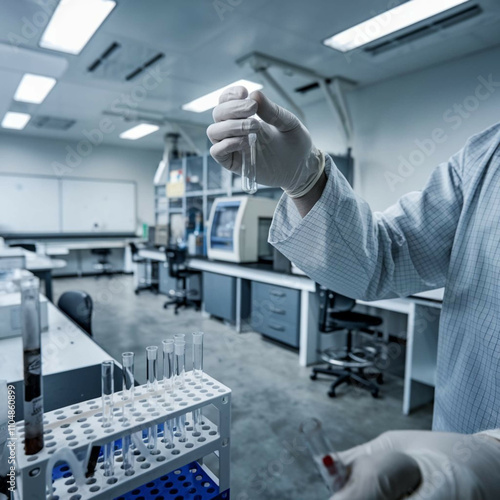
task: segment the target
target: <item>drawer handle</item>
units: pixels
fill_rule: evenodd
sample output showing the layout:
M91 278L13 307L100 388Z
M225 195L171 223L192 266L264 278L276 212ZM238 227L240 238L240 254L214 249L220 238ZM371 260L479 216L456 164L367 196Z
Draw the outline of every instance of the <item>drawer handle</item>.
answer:
M283 292L278 291L274 290L271 290L270 293L270 295L273 295L277 297L284 297L287 295Z
M286 329L282 326L275 325L271 324L269 324L270 328L272 328L272 329L277 331L281 331L281 332L285 330Z
M283 315L287 313L286 312L284 309L275 308L271 308L270 310L272 313L279 314Z

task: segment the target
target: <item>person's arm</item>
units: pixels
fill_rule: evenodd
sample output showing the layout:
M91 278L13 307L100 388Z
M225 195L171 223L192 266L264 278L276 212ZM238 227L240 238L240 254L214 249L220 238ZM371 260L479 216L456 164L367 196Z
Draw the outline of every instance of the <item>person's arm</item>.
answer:
M373 213L367 203L357 196L328 156L325 169L326 184L321 180L303 200L283 196L276 210L270 233L270 243L315 281L344 295L365 300L374 300L393 295L405 296L418 292L444 286L446 278L452 245L463 203L461 172L465 153L461 151L433 172L424 191L411 193L401 198L399 202L382 213Z

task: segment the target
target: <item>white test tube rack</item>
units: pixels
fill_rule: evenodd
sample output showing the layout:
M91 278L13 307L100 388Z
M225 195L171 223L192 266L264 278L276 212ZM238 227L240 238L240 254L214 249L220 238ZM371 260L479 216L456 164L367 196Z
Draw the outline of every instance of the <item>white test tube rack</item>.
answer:
M114 417L111 427L102 427L102 406L100 398L83 402L44 414L44 447L39 453L29 456L24 454L24 421L17 424L18 439L17 454L17 497L26 500L39 500L43 498L108 500L117 497L201 458L214 453L219 457L219 476L210 475L218 483L220 493L229 491L230 463L230 410L231 390L206 374L201 385L189 371L186 375L186 385L184 390L176 389L174 395L166 398L161 382L156 392L148 392L146 384L135 388L133 412L129 412L129 420L123 421L123 403L121 391L115 393ZM174 436L173 447L167 448L162 440L158 439L158 447L156 451L141 447L134 450L134 475L126 475L119 456L115 457L114 475L106 478L100 461L91 478L84 477L91 449L144 430L158 424L212 404L219 412L218 426L211 422L204 415L202 427L196 432L191 425L186 428L186 442L179 442L179 436ZM83 479L77 481L75 472L70 480L62 478L54 482L51 494L45 494L47 483L52 477L52 466L55 458L59 457L63 448L77 459Z

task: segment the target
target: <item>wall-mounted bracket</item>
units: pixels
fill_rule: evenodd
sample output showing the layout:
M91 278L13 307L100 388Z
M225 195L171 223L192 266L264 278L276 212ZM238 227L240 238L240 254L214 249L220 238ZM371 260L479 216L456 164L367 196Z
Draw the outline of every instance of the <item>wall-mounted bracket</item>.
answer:
M345 92L351 90L356 86L355 82L346 79L342 77L326 77L304 67L276 58L255 52L236 60L237 64L241 66L248 65L256 72L262 75L264 79L280 96L299 117L304 122L304 113L289 94L278 83L275 79L271 77L268 70L273 67L281 70L288 75L299 75L318 83L333 113L339 120L345 135L348 147L351 147L353 129L352 122L346 102L345 97Z

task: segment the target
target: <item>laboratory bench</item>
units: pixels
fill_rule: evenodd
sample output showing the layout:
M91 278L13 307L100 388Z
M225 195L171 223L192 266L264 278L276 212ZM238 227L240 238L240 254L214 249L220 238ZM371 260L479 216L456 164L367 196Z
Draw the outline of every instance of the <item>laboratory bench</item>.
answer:
M45 294L48 300L52 301L53 299L52 276L56 274L59 271L65 268L67 264L65 260L52 258L46 255L41 255L24 249L20 247L5 247L0 250L0 257L7 257L11 258L20 257L25 257L25 268L30 271L44 282Z
M44 411L50 411L88 399L101 397L101 362L113 358L100 347L79 327L50 302L47 303L48 328L41 333L43 369L44 399ZM14 384L16 395L16 420L21 420L23 416L23 350L21 335L12 337L0 339L0 380L6 380L8 384ZM121 387L121 369L115 369L115 383L117 387Z
M247 325L253 330L287 345L298 348L300 366L309 366L319 362L319 351L339 342L340 336L319 334L318 329L319 302L315 284L308 276L274 271L271 264L264 263L242 264L209 260L203 257L190 257L187 263L188 268L202 272L203 304L204 313L224 319L235 325L236 332L242 332ZM384 338L388 342L392 316L399 315L404 324L402 335L406 340L406 350L404 362L404 384L403 413L408 414L414 409L433 400L434 393L439 321L444 289L420 293L406 298L396 298L369 302L358 300L357 307L369 313L382 316L384 320L382 330ZM162 275L167 276L166 258L165 251L152 248L139 249L139 256L160 263L160 291L171 289L173 284L162 285ZM389 359L389 363L397 361Z
M58 258L65 261L65 267L53 269L53 276L81 276L95 274L95 267L98 257L91 252L95 250L110 249L109 259L113 272L133 273L133 269L131 252L129 246L130 242L138 243L144 240L133 235L121 235L117 236L105 235L88 235L84 236L78 235L71 236L67 235L55 235L48 237L20 238L7 238L7 244L24 243L34 243L46 256Z

